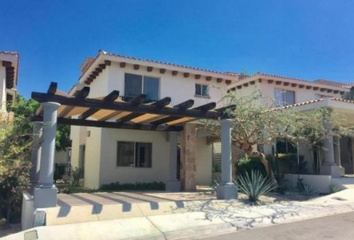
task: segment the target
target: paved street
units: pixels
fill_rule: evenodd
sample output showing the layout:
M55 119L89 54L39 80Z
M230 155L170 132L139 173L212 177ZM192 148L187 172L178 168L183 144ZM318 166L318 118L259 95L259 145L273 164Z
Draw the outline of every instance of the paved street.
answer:
M268 240L303 240L314 239L318 240L325 239L346 240L350 240L354 239L354 214L353 212L347 213L303 221L285 224L281 224L274 226L242 231L230 234L209 238L202 238L204 239L223 240L230 239L259 240L257 239Z

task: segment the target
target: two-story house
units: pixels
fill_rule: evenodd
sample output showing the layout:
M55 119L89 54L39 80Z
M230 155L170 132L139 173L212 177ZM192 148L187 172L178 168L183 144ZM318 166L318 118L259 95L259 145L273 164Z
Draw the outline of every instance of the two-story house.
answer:
M101 51L96 57L86 59L81 67L82 74L77 85L72 88L69 94L73 95L76 91L84 86L90 86L89 98L97 98L105 96L114 90L118 90L123 99L127 101L140 94L145 94L148 102L168 97L172 99L170 105L174 106L189 99L194 100L194 108L212 101L217 102L226 90L228 85L238 80L238 74L225 73L172 64L116 55ZM168 178L169 160L169 136L166 132L82 127L73 126L71 130L72 146L71 165L85 170L83 174L85 187L97 188L104 184L115 182L125 183L130 182L150 182L157 181L166 182ZM187 175L189 179L184 185L185 189L193 190L198 185L210 185L212 172L212 146L207 140L207 135L192 124L187 124L191 127L184 130L189 134L180 134L179 141L181 150L180 157L181 164L185 166L185 173L181 178ZM101 114L89 117L94 119L112 121L126 117L124 121L129 121L135 123L144 123L144 119L139 117L139 115L133 116L128 112L124 112L119 115L115 114ZM173 119L168 123L173 125ZM75 112L71 113L75 118Z
M17 90L16 89L18 77L18 73L19 55L17 52L10 52L0 51L0 107L1 117L10 120L13 118L13 114L7 112L7 107L13 105L15 101L16 97Z
M342 95L350 91L350 85L322 80L310 81L263 74L257 74L247 77L232 73L225 73L167 63L122 56L100 51L95 58L87 58L81 66L82 73L77 84L70 90L69 94L73 95L85 86L90 86L89 98L102 98L114 90L118 90L121 97L127 102L140 94L145 94L147 101L153 101L168 97L172 98L170 105L174 106L188 99L194 100L194 108L209 102L218 102L226 91L234 91L241 95L249 94L256 90L260 91L263 95L274 99L282 106L292 106L304 110L314 109L318 107L331 107L352 117L354 103L340 99ZM168 181L169 157L169 136L166 132L72 126L71 131L72 144L71 165L83 169L84 187L97 188L104 184L115 182L126 183L159 181L164 182ZM220 150L217 143L210 141L209 135L194 123L187 123L178 139L180 151L179 158L179 177L185 190L194 190L197 185L210 185L212 181L212 172L213 160ZM322 174L338 176L343 174L343 169L339 166L344 165L346 173L353 173L353 150L345 151L348 145L353 148L352 138L344 137L340 140L341 148L337 138L334 145L327 151L324 158L327 165L321 168ZM128 112L116 113L102 111L89 117L89 118L114 122L118 119L142 125L146 119L137 114L132 114ZM302 147L301 152L311 166L313 153L310 148ZM78 114L74 111L64 113L78 119ZM168 124L180 123L179 120L163 120ZM271 153L271 146L264 146L265 153ZM234 158L238 153L234 148ZM341 155L342 163L338 159Z

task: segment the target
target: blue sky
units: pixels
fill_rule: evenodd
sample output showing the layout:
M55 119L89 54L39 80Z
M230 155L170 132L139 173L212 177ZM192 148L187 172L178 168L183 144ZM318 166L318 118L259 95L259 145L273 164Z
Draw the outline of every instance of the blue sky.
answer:
M57 81L60 89L67 91L77 80L80 74L79 67L86 56L96 56L99 49L114 53L199 67L220 71L243 72L251 73L260 72L314 80L319 78L347 82L354 81L354 1L348 0L331 1L327 0L269 0L265 1L239 0L127 0L75 1L71 0L51 1L46 0L26 1L9 1L1 0L0 5L0 50L17 51L21 54L18 91L27 98L32 91L45 91L51 81Z

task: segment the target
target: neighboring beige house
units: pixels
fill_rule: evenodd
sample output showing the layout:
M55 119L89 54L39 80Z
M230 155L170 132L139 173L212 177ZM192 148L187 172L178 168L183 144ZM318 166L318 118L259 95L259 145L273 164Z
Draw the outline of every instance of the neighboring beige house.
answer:
M181 103L187 99L193 99L195 107L211 102L218 102L223 94L227 91L235 91L241 95L247 95L258 89L264 96L274 98L281 106L293 105L301 110L309 110L319 107L329 107L347 115L350 119L354 119L354 102L340 100L341 96L349 92L351 85L322 80L312 81L262 74L257 74L247 77L232 73L225 73L167 63L122 56L100 51L96 58L87 58L81 66L82 73L77 84L69 91L70 96L85 86L90 86L89 98L96 98L105 96L117 89L126 101L140 93L147 94L147 99L158 100L164 97L172 97L171 106ZM72 166L84 169L84 186L90 188L98 188L103 184L115 182L125 183L132 182L147 182L160 181L164 182L168 181L169 157L169 138L167 133L154 131L130 130L72 126L71 131L72 147L71 162ZM179 160L184 167L181 171L181 181L185 190L193 190L198 185L210 185L212 181L212 175L213 157L216 165L220 156L220 144L211 140L209 135L198 127L196 123L187 123L179 137L180 155ZM325 161L335 161L338 168L332 166L332 162L321 169L321 173L327 176L339 177L345 173L353 173L353 139L344 136L341 140L335 139L335 146L332 142L332 152L325 154ZM313 152L307 147L301 147L301 153L309 164L309 173L311 173L312 158ZM114 120L123 116L107 115L103 116L94 115L90 117L99 120ZM136 123L144 123L138 116L127 120ZM265 153L271 153L271 146L264 146ZM233 149L234 156L243 154ZM73 117L80 117L74 113L71 113ZM340 165L344 167L339 170ZM103 70L100 66L105 66Z
M17 91L16 88L18 81L18 76L19 54L16 52L10 52L0 51L0 106L1 116L9 120L13 119L13 114L9 113L7 107L12 105L15 103Z
M285 108L295 108L300 111L312 111L315 109L323 107L328 108L343 117L350 126L354 126L354 102L342 99L344 95L348 95L353 89L351 90L354 84L347 84L319 79L320 80L310 81L261 73L258 73L228 86L228 91L236 91L240 96L250 94L255 91L260 91L264 97L268 97L276 101L276 103ZM354 173L354 141L353 137L343 136L340 138L334 137L325 141L324 150L315 150L310 146L299 143L299 154L304 157L305 167L303 170L306 174L303 178L315 185L323 192L328 191L328 186L333 182L330 177L337 178L337 182L341 183L340 177L345 175ZM265 154L270 154L274 151L276 143L274 145L264 146L264 150ZM289 175L287 179L296 181L297 177L293 176L293 178ZM290 148L288 143L282 142L283 147Z

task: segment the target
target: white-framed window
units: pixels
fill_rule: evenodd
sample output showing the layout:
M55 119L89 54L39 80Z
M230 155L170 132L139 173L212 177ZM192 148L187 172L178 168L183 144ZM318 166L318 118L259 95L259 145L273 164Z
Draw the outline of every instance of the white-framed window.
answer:
M209 87L208 85L200 84L195 84L195 96L209 97Z
M125 73L125 78L124 93L125 97L130 98L132 98L139 95L140 94L146 94L146 99L149 100L159 100L159 78L152 77L148 76L137 75L135 74Z
M117 144L117 167L124 167L147 168L151 168L152 164L152 143L134 142L122 141L118 141Z
M276 102L278 106L286 106L295 104L295 91L286 90L282 89L275 89L274 93L274 97Z

